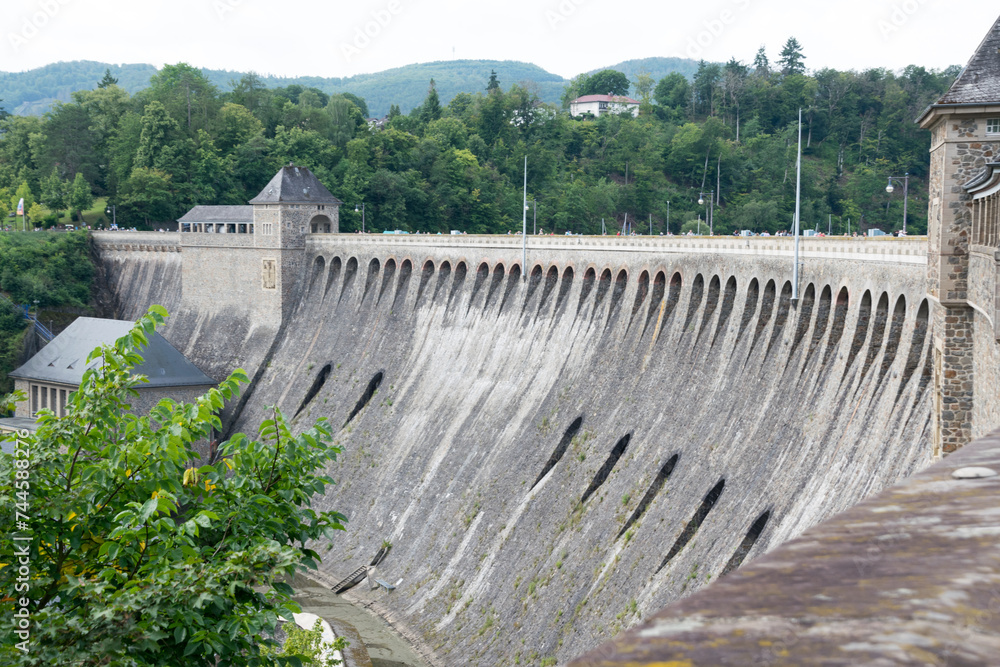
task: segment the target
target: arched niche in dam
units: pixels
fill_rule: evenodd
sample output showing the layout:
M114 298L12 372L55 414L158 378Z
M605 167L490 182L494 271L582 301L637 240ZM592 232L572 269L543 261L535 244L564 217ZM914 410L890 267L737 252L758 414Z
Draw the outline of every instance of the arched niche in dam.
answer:
M584 417L581 415L574 420L567 428L547 462L531 487L532 490L538 485L563 457L573 439L582 427Z
M334 256L329 263L329 268L323 296L325 298L340 277L342 266L342 259L338 256Z
M668 565L671 561L694 537L718 501L724 489L726 481L724 477L707 493L702 502L690 520L686 525L657 569L657 573Z
M342 427L345 428L368 404L379 388L384 378L384 371L380 370L372 377L358 401L352 410L349 414Z
M293 418L298 416L311 402L324 386L332 370L332 363L326 363L317 374L312 384L303 399Z

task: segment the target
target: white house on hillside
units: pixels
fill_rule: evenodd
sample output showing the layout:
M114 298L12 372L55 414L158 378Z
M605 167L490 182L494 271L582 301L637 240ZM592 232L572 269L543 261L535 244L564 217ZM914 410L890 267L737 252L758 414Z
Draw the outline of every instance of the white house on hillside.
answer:
M638 115L640 102L627 96L599 95L586 95L573 100L570 105L570 111L573 118L590 113L596 117L609 113L619 113L629 111L634 117Z

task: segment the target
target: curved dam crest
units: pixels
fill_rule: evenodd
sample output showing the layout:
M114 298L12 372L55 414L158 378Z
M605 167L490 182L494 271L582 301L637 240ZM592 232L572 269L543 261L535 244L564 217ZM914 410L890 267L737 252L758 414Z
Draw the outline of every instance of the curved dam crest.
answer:
M281 322L254 314L253 294L241 282L213 303L187 297L197 273L175 235L95 235L106 286L121 316L134 317L156 302L172 312L164 335L214 377L242 364L257 379L234 418L237 429L252 431L275 404L298 426L328 416L344 452L329 472L339 484L316 505L348 514L348 531L323 550L322 573L336 581L370 560L385 539L394 545L379 570L382 580L403 580L393 592L354 592L423 638L439 664L521 664L552 655L565 662L664 606L929 463L935 455L931 435L933 356L926 290L926 247L918 242L826 241L805 244L799 301L792 303L789 244L728 239L655 241L599 239L531 240L525 280L518 240L488 237L392 239L332 235L308 238L293 302Z

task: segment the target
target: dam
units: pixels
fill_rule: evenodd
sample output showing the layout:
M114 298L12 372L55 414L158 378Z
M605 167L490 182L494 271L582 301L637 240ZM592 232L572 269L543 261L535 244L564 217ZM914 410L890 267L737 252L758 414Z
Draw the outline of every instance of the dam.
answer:
M564 661L812 526L927 465L934 458L932 321L926 292L927 240L821 239L802 241L800 299L792 303L792 240L779 238L529 237L525 272L519 237L310 235L304 240L299 280L284 316L264 317L236 282L203 266L193 290L184 255L206 253L205 234L102 233L94 236L106 287L119 317L136 317L154 302L172 311L164 335L211 375L241 364L255 380L229 418L234 430L252 431L274 404L299 426L327 416L345 452L330 472L339 485L317 505L347 513L349 530L323 550L322 572L332 583L369 562L385 541L393 545L379 576L399 584L391 594L365 591L381 613L424 644L439 664L530 664L549 656ZM235 248L236 260L214 262L239 275L239 256L252 250ZM215 299L202 298L206 284L217 286Z
M132 319L159 303L171 313L163 335L216 381L240 365L252 379L239 401L226 407L223 435L253 430L277 407L300 429L321 417L329 419L344 453L330 471L338 486L314 504L348 515L347 533L322 546L319 578L330 586L379 557L378 574L395 589L354 589L347 594L382 615L436 665L554 665L581 656L576 665L699 664L801 664L810 656L827 664L906 663L982 664L996 654L1000 586L995 557L998 436L984 438L1000 421L1000 110L1000 20L946 95L917 119L931 135L927 238L803 239L796 286L792 238L339 235L339 202L307 169L289 164L245 207L197 207L182 219L180 233L95 233L93 239L105 315Z

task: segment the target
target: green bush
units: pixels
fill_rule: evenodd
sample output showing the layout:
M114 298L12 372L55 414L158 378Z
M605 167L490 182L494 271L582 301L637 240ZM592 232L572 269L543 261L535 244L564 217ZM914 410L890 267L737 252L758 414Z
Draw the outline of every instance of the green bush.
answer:
M344 637L337 637L333 643L323 643L322 638L322 622L318 618L311 630L306 630L293 623L286 623L282 629L286 631L286 638L281 650L270 647L262 647L261 652L262 656L283 657L289 657L296 656L302 659L302 667L335 667L342 664L342 660L331 658L321 661L321 654L326 649L342 652L349 644Z

